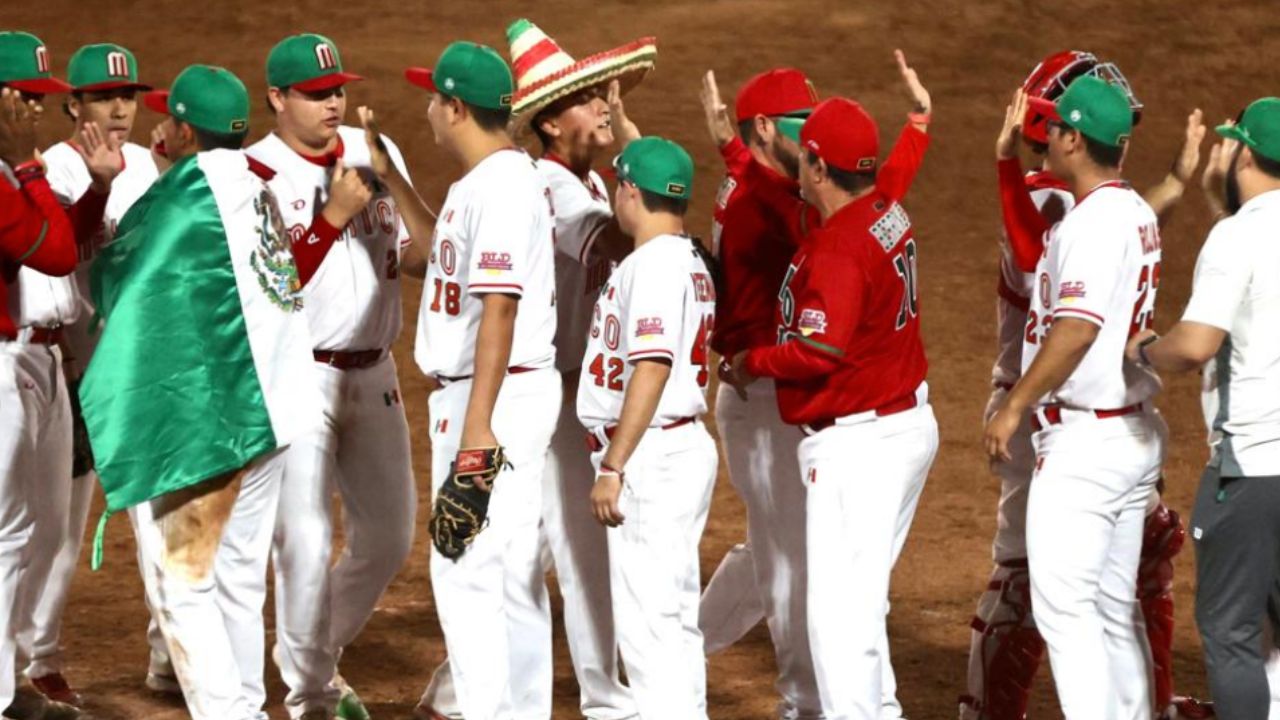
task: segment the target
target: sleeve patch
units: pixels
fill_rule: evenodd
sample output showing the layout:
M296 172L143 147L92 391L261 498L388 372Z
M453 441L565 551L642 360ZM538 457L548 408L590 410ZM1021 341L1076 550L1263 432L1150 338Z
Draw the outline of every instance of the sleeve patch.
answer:
M510 272L513 268L512 261L510 253L504 252L499 252L483 251L477 265L478 269L493 274L500 272Z
M803 309L797 322L797 327L800 333L806 337L816 333L825 333L827 329L828 325L827 319L824 311L815 309Z
M727 207L728 201L733 194L737 187L737 181L731 176L726 176L717 194L716 203L717 207L723 210Z
M1084 299L1086 296L1085 281L1065 281L1060 284L1059 293L1059 301L1069 303L1079 299Z
M911 221L905 210L898 203L894 203L891 208L874 223L869 229L870 233L875 237L885 252L890 252L901 240L911 228Z
M662 335L664 334L664 329L662 319L658 317L653 317L649 318L642 318L637 321L635 336L641 338Z

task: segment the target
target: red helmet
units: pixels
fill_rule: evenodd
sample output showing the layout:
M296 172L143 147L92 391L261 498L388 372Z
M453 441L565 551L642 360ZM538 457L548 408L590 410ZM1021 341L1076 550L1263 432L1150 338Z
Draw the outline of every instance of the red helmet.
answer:
M1089 52L1069 50L1052 54L1040 62L1024 81L1022 88L1029 96L1046 100L1056 100L1075 79L1084 75L1092 75L1118 86L1126 93L1133 111L1135 125L1140 119L1143 106L1134 94L1127 80L1114 63L1100 63L1096 56ZM1047 144L1047 117L1029 108L1022 127L1022 136L1030 141L1042 144Z

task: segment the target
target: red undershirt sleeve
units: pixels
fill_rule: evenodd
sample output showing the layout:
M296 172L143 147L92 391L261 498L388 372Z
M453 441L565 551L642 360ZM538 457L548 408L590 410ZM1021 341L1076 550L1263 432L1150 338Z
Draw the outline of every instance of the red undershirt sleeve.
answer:
M908 122L901 131L890 153L877 176L876 185L880 191L894 200L900 200L907 194L917 175L930 142L930 136Z
M1023 176L1021 165L1017 157L999 161L997 165L1002 216L1009 244L1015 264L1024 272L1033 272L1044 248L1044 235L1051 228L1035 205Z
M66 210L76 241L80 247L89 248L101 226L104 218L108 195L98 193L91 186L78 200Z
M0 191L0 256L16 264L26 265L51 276L64 276L70 274L76 267L76 245L70 222L48 184L43 175L26 181L20 191L5 182L0 182L3 187Z
M317 213L307 231L300 240L293 242L291 247L301 282L304 287L318 270L330 249L343 231L331 225L321 214Z
M755 348L749 351L745 360L745 367L748 373L755 376L793 380L805 380L833 373L839 366L839 360L828 351L811 345L803 338L794 338L780 345Z

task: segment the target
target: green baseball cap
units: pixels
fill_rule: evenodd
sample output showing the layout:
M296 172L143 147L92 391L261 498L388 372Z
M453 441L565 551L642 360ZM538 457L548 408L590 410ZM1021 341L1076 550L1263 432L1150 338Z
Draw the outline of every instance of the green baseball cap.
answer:
M798 144L800 141L800 132L808 117L811 111L804 111L803 114L797 113L777 118L775 124L778 130L785 136Z
M340 55L332 40L317 34L299 34L285 38L273 47L267 58L267 83L269 87L283 88L290 87L306 92L326 90L343 85L349 82L363 80L361 76L344 71Z
M694 164L688 153L678 143L656 136L646 136L628 143L621 154L615 158L613 164L619 181L630 183L646 191L672 198L686 200L691 197L691 189L694 172Z
M134 88L142 90L150 90L151 86L138 82L137 64L135 57L131 51L119 45L108 43L85 45L73 54L68 64L68 80L74 91L98 91L122 88Z
M504 59L493 49L487 46L459 40L447 46L440 56L434 68L413 67L405 70L405 77L411 83L427 90L458 98L472 105L497 110L510 109L514 90L514 83L511 70Z
M1133 110L1128 96L1122 88L1097 77L1086 75L1075 79L1055 102L1032 97L1028 100L1031 110L1039 113L1051 120L1060 122L1080 132L1091 139L1108 146L1119 147L1128 141L1133 125Z
M170 89L149 92L144 95L144 104L153 111L172 116L208 132L226 135L243 132L248 129L249 109L249 97L246 87L238 77L224 68L206 65L191 65L182 71L174 81Z
M1236 140L1248 147L1255 153L1269 160L1280 162L1280 98L1266 97L1255 101L1247 107L1240 119L1235 125L1226 124L1216 127L1217 133L1223 137Z
M71 90L70 85L52 76L49 54L43 42L33 34L17 31L0 31L0 85L35 94L49 94L67 92Z

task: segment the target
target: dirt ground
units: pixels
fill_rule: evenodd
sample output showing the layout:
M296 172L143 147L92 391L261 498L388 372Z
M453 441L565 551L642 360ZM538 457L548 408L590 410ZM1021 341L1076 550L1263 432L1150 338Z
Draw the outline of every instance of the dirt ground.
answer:
M602 50L646 33L659 36L659 69L626 102L643 131L672 137L689 147L699 166L691 228L706 234L720 170L717 154L703 132L698 100L699 76L714 67L728 98L749 75L771 66L795 65L810 73L822 95L845 94L861 100L891 136L906 110L890 51L903 47L935 99L934 140L918 182L906 202L920 240L923 314L932 394L944 441L892 587L891 639L902 701L910 718L952 718L963 686L970 614L987 577L998 485L988 473L978 443L992 355L998 213L991 148L1009 93L1042 55L1067 47L1086 48L1121 65L1147 109L1128 162L1129 177L1142 189L1162 178L1178 145L1186 113L1199 106L1213 124L1273 89L1272 64L1257 61L1280 53L1274 4L1263 0L1202 3L1145 0L1050 3L1021 0L892 3L752 0L542 0L538 2L246 2L186 3L134 0L107 5L68 0L5 4L0 27L31 30L46 40L60 76L73 49L88 42L117 41L136 51L144 79L163 87L191 61L226 65L246 80L254 98L263 98L266 51L283 35L301 31L321 32L337 41L348 69L369 79L350 88L350 121L358 104L374 105L387 132L401 145L422 195L437 206L458 170L434 145L425 119L426 97L402 81L402 67L430 64L448 41L471 38L506 51L505 25L527 15L576 55ZM67 673L102 718L180 719L186 713L144 691L146 616L127 523L119 517L109 527L104 570L79 574L66 618ZM414 554L342 666L377 718L406 718L444 649L428 581L426 535L420 531ZM774 706L771 646L762 627L709 664L709 706L713 719L769 718ZM1160 402L1171 424L1168 501L1185 516L1205 452L1194 377L1170 382ZM1199 193L1191 192L1165 232L1165 281L1158 301L1164 327L1180 314L1209 216ZM424 497L429 487L425 380L409 359L421 286L405 282L406 327L396 347L414 440L416 477ZM1189 550L1177 560L1177 678L1182 691L1203 695L1206 686L1192 617L1193 557ZM704 580L744 530L743 509L722 472L702 550ZM556 718L578 717L576 685L557 629ZM1036 689L1035 718L1058 717L1047 666ZM45 126L48 142L65 137L67 122L54 112ZM283 718L282 687L272 671L271 718ZM266 106L255 103L254 137L271 128ZM142 110L134 138L142 142L157 117Z

